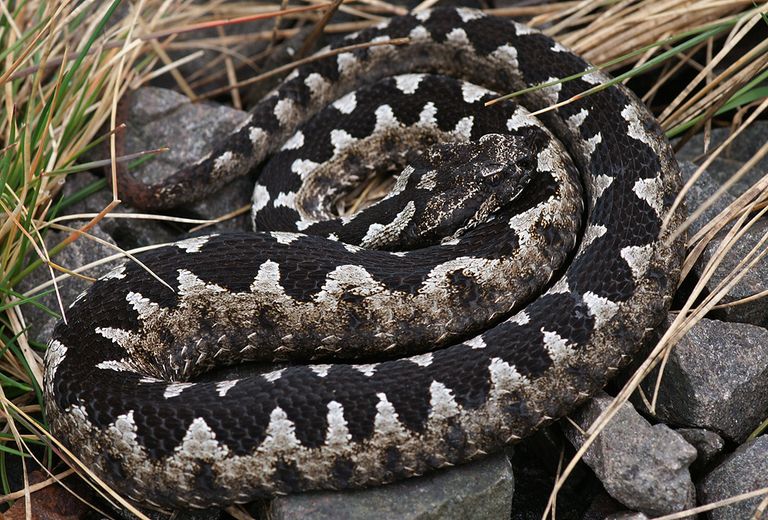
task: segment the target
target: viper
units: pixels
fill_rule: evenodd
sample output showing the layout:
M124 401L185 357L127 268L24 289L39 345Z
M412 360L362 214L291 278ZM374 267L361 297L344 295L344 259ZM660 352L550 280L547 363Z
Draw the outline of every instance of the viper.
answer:
M669 240L682 215L670 212L679 186L679 171L667 141L651 114L629 90L618 84L581 95L610 78L545 35L523 25L472 10L445 7L398 17L345 38L331 48L369 42L377 45L333 53L300 67L252 109L250 118L221 141L214 151L155 186L127 174L119 180L123 197L139 208L158 209L187 203L255 167L262 167L253 195L254 232L196 236L149 251L108 273L74 301L55 329L46 354L44 390L51 430L100 477L133 500L165 507L208 507L303 490L352 488L381 484L479 458L568 413L598 389L630 358L666 313L680 273L681 241ZM381 201L350 217L335 214L335 202L372 172L397 171L393 190ZM237 374L220 376L217 370L240 362L258 363ZM486 105L501 93L524 90L517 100ZM395 38L408 38L407 44L387 44Z

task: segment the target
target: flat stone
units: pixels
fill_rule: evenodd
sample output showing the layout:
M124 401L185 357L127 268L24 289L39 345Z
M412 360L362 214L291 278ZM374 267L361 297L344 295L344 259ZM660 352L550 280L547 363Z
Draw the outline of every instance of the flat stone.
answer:
M172 175L182 167L203 157L214 149L215 144L228 135L231 131L248 118L248 113L222 105L203 103L191 103L188 98L174 91L152 87L145 87L133 92L126 109L128 129L125 144L125 154L167 146L171 150L161 154L133 169L135 176L151 184L158 183ZM201 218L216 218L249 204L251 200L254 180L247 175L233 181L210 197L183 208L176 209L186 216ZM247 214L210 230L235 229L243 231L250 220Z
M711 430L731 440L742 442L768 414L768 330L748 324L732 323L703 319L673 348L665 367L659 391L655 415L662 421L677 425ZM656 381L656 371L643 382L645 393L652 394Z
M592 468L610 495L629 509L653 516L679 512L695 505L695 494L688 468L696 456L696 450L678 434L664 424L651 425L627 402L619 411L584 455L584 462ZM592 399L571 415L571 419L582 429L587 429L593 422L612 402L612 397L603 393ZM580 447L584 440L580 430L568 422L561 422L566 436L576 448Z
M276 498L270 505L270 517L274 520L284 520L300 518L325 519L349 519L394 518L406 520L440 520L469 518L493 520L510 517L514 480L510 462L506 454L501 453L475 462L384 486L354 491L305 493Z
M699 485L699 499L702 504L711 503L752 491L768 487L768 436L764 435L742 445L707 475ZM715 520L750 519L758 506L765 497L763 496L749 499L713 510L708 513L708 519Z

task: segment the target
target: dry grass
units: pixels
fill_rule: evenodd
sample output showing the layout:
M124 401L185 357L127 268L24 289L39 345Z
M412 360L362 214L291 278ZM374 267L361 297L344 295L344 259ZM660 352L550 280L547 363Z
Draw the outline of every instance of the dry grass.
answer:
M258 65L271 49L252 57L244 50L255 41L272 42L298 34L299 28L283 29L280 25L238 36L227 36L223 29L280 9L280 4L212 1L200 5L185 1L139 0L125 4L121 17L106 18L119 2L80 1L0 0L0 86L4 90L0 110L0 356L0 479L7 499L29 500L31 492L39 486L10 491L5 480L5 459L29 452L29 443L57 446L39 428L43 346L32 343L27 337L24 313L41 291L55 290L55 280L85 271L55 264L55 254L75 239L89 239L88 230L120 204L115 195L113 202L78 228L64 227L56 197L66 176L85 168L75 164L92 142L111 138L100 129L109 124L115 133L114 110L120 95L163 74L171 75L180 90L196 100L221 91L216 82L223 80L234 106L242 105L240 87L256 74L270 75ZM750 32L765 21L766 6L747 1L697 0L627 0L600 2L584 0L494 10L495 15L532 17L531 21L592 61L614 72L633 71L617 77L634 85L631 75L640 72L651 85L644 97L670 135L687 136L703 130L707 139L714 125L730 125L734 137L761 116L768 105L765 81L768 76L768 42L747 45ZM552 501L584 450L654 366L666 360L673 345L766 253L766 237L701 303L693 304L725 254L768 207L768 178L762 179L688 241L690 250L685 266L686 272L718 231L726 237L670 329L615 400L615 405L589 429L589 441L565 467L553 490ZM338 6L354 20L324 25L326 33L341 33L365 27L404 11L380 0L362 0ZM40 266L49 271L52 282L21 295L16 288L22 279ZM282 15L306 26L320 19L322 10L290 9ZM48 227L70 230L68 238L51 249L41 240ZM191 73L181 74L179 67L190 60L199 60L203 49L216 51L214 57ZM348 209L387 189L379 185L364 187L346 204ZM703 168L725 150L730 140L708 152ZM730 185L768 151L767 144L729 183ZM681 85L679 76L685 70L693 78ZM325 3L309 1L300 6L327 7ZM233 507L232 516L243 517L243 512ZM704 209L690 208L693 218ZM437 3L425 0L420 8ZM133 159L113 156L110 161ZM47 457L42 466L51 467Z

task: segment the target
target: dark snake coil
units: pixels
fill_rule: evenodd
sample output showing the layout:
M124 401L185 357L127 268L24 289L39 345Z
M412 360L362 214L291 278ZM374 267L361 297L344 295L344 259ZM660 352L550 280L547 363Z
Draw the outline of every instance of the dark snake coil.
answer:
M531 111L567 100L608 79L557 43L530 28L467 9L442 8L398 18L345 39L337 45L409 37L408 45L384 45L345 52L301 67L253 110L252 117L211 154L160 185L147 188L130 176L120 182L135 205L150 208L183 204L271 157L254 191L254 223L276 231L198 236L138 256L163 283L132 261L106 275L75 301L55 330L46 357L45 394L51 430L97 474L132 499L161 506L202 507L249 501L256 497L321 488L336 489L380 484L478 458L563 415L603 385L665 315L679 275L681 243L666 243L681 215L662 226L679 186L679 170L661 130L641 102L622 86L613 86L541 114L547 132L511 101L485 108L494 95L589 71L578 78L527 93L519 101ZM368 170L405 166L391 195L357 216L323 222L332 203ZM189 380L236 361L286 361L282 368L219 380Z

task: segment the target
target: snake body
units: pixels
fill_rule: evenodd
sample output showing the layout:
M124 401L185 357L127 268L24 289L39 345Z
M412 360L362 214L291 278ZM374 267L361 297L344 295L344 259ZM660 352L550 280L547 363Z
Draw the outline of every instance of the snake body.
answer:
M254 189L254 222L261 232L198 236L138 256L146 268L131 261L103 277L72 304L55 330L46 355L45 394L51 429L96 473L132 499L162 507L207 507L302 490L351 488L379 484L476 459L565 414L599 388L628 359L666 312L678 278L682 246L668 240L681 215L669 214L680 179L671 150L653 117L625 87L615 85L585 97L576 96L609 78L549 38L525 26L468 9L440 8L400 17L348 37L336 46L409 37L408 45L382 45L340 53L300 67L254 109L251 118L233 132L215 152L176 174L171 182L133 192L132 203L149 208L181 204L272 157ZM333 218L328 206L360 178L359 171L383 166L404 167L390 196L354 217ZM523 94L520 104L533 111L576 98L540 116L549 130L541 129L523 108L510 102L484 107L496 94L575 75L579 77ZM242 361L285 361L283 367L222 379L200 378L204 371ZM419 155L409 151L415 143L428 145ZM130 190L139 182L129 177L121 187ZM354 172L332 182L334 171Z

